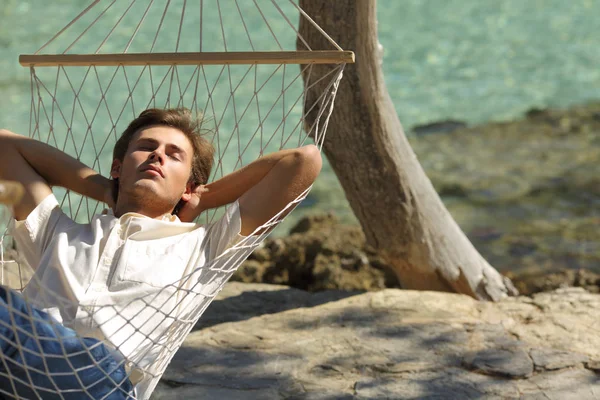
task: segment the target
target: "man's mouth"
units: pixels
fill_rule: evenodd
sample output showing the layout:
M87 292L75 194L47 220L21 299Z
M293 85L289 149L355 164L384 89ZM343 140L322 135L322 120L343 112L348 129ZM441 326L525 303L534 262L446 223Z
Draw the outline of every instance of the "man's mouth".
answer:
M153 166L149 166L142 169L142 172L147 172L153 175L163 177L164 179L164 174L160 168Z

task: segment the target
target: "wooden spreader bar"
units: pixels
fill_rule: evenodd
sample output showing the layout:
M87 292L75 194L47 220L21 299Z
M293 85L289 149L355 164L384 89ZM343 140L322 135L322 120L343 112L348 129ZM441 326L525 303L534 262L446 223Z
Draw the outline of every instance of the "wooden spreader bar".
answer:
M22 66L28 67L67 66L121 66L168 65L213 65L236 64L331 64L354 63L354 53L350 51L281 51L277 52L215 52L151 53L98 54L68 54L20 55L19 62Z

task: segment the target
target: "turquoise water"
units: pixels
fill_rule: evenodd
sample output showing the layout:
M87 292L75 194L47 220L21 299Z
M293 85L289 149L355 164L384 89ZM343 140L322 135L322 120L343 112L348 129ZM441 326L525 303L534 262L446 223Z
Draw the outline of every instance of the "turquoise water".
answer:
M405 127L450 117L475 122L509 119L519 115L532 106L542 107L548 105L564 106L597 98L600 78L600 58L596 16L600 14L600 2L591 0L575 0L570 2L550 0L480 2L473 0L450 0L442 2L435 0L379 0L378 5L379 32L385 55L383 66L387 85ZM3 0L0 5L0 86L2 90L0 124L22 131L28 130L29 80L27 70L15 63L19 54L35 51L89 2L78 0L58 0L50 2L11 0ZM272 47L273 42L257 20L253 25L263 33L257 41ZM204 43L221 43L218 39L209 37ZM243 36L241 24L236 31ZM225 17L234 15L223 11ZM175 25L166 28L177 30ZM241 2L244 7L251 2Z
M471 124L512 119L520 116L529 108L562 107L598 99L600 87L600 37L597 33L597 17L600 13L600 1L522 0L481 1L471 0L380 0L378 4L379 38L384 50L383 67L387 86L406 131L416 125L449 118L461 120ZM3 0L0 4L0 125L24 134L29 131L31 90L28 70L17 63L18 54L35 51L90 2L81 0L29 1ZM240 2L238 12L234 2L221 0L221 15L216 7L205 7L203 51L221 51L224 46L218 23L221 17L229 29L225 34L228 50L241 50L248 47L247 33L238 15L243 13L254 47L275 50L278 46L251 2ZM348 222L353 220L342 191L327 165L315 185L310 201L305 203L297 215L316 210L333 210ZM240 150L249 140L251 144L243 162L249 162L261 149L251 137L257 130L243 128L257 125L257 108L251 106L241 127L233 123L232 110L211 118L213 126L219 120L219 129L236 138L230 148ZM131 29L140 18L143 7L128 14L101 51L120 51L127 43ZM99 147L108 136L116 134L110 123L124 104L111 103L100 110L93 129ZM260 133L281 129L277 140L294 133L294 126L280 127L276 121L287 109L292 117L300 114L292 105L296 96L293 87L286 101L279 102L276 118L265 122ZM235 68L230 73L239 84L235 93L253 92L255 82L266 80L272 70L249 71L251 78L244 78L248 68ZM173 23L165 25L155 51L170 51L177 38L179 11L172 7L167 16ZM262 91L263 111L270 100L281 93L282 83L291 83L298 73L290 67L283 73L285 77L267 84ZM218 78L220 69L207 69L208 81L215 82L214 103L223 105L227 102L230 83ZM291 33L285 20L277 17L277 11L269 1L257 1L274 30ZM95 51L103 37L100 30L90 31L72 48L74 52ZM89 17L48 48L49 52L63 50L93 18ZM179 50L195 51L200 45L197 34L184 30ZM129 51L145 51L152 42L153 35L142 29ZM81 99L85 106L93 110L97 106L99 88L82 91ZM74 132L86 132L90 122L74 111L72 125ZM126 102L126 82L120 71L111 90L120 91L121 103ZM98 168L105 172L110 160L110 147L100 152ZM67 80L61 76L56 94L59 98L71 91ZM286 49L294 48L295 37L281 35L279 44ZM279 1L291 21L297 21L297 16L287 2ZM189 4L187 13L191 25L199 21L198 12ZM148 20L158 21L163 10L159 7L149 13ZM225 157L226 170L236 166L236 157ZM155 83L168 74L166 70L155 69ZM467 232L472 226L468 219L456 217ZM84 80L84 73L68 71L76 82ZM93 163L94 154L89 150L81 154L84 160ZM122 125L135 112L128 110L117 122ZM111 73L100 71L99 81L110 80ZM43 79L53 78L50 73L39 72ZM138 111L145 106L142 101L134 103ZM141 85L137 89L141 96L148 87ZM64 137L55 138L57 143L67 143ZM93 141L83 134L77 140ZM125 8L130 2L119 2L118 6ZM115 22L121 12L110 18Z
M592 0L561 1L557 0L442 1L430 0L379 1L379 27L380 41L385 49L384 68L387 86L405 127L446 118L458 118L472 123L512 119L532 107L563 106L598 99L600 86L600 54L597 50L600 43L596 18L600 12L600 2Z

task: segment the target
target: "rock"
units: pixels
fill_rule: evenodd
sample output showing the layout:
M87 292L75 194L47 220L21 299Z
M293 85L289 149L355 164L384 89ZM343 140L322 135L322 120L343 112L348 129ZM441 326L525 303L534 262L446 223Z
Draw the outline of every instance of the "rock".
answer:
M246 260L231 278L234 282L283 284L304 290L313 291L339 289L348 291L357 290L377 290L389 287L400 287L399 282L383 259L366 244L364 234L359 226L340 224L332 214L318 214L302 218L291 230L288 237L269 239Z
M315 214L303 218L290 230L289 234L302 233L313 231L317 231L322 228L329 229L331 226L339 223L338 219L332 214Z
M597 372L600 372L600 360L594 360L586 363L586 368Z
M501 271L538 271L545 273L565 268L581 268L600 273L600 233L597 206L600 202L600 102L564 109L532 109L522 118L512 121L487 123L458 129L439 135L411 135L410 143L425 171L453 217L465 232L477 231L481 227L492 227L499 232L482 240L473 234L469 236L476 248L489 263ZM599 290L600 284L585 286L589 290Z
M522 395L521 399L531 400L536 399L587 400L598 399L598 390L600 386L597 375L592 371L585 369L566 369L566 370L550 372L534 376L530 379L518 382L519 391Z
M529 193L531 188L527 181L517 176L510 176L490 175L488 176L479 176L471 182L468 182L467 188L463 189L466 196L471 202L478 203L499 203L513 201L523 197ZM468 178L465 177L462 184L467 183Z
M152 399L374 399L433 398L454 399L477 398L515 399L519 398L594 399L600 391L594 361L600 359L600 338L595 328L600 320L600 296L581 289L560 290L528 297L509 298L498 303L478 302L466 296L446 293L407 291L391 289L376 292L344 294L338 291L313 293L277 286L229 283L212 306L225 310L239 308L238 313L223 313L220 323L214 313L212 323L190 334L166 371Z
M536 367L540 369L553 370L577 366L588 361L588 357L584 355L571 352L558 351L553 349L532 349L530 353L531 358Z
M370 378L361 379L355 384L356 399L449 399L456 400L481 398L484 392L484 399L503 399L520 398L517 384L510 381L499 381L498 379L476 374L465 374L461 369L447 369L443 371L432 371L412 375L410 379L396 379L392 377Z
M467 124L463 121L449 120L445 120L427 124L414 126L411 131L418 135L423 135L437 133L448 133L462 128L466 128Z
M530 376L533 372L533 363L527 352L520 348L512 349L490 348L478 352L471 356L465 359L465 366L478 372L490 375L494 375L512 378L524 378Z
M195 326L194 330L200 329L226 322L232 322L245 320L257 316L282 312L288 310L306 307L314 307L321 304L342 299L359 294L359 292L329 290L325 292L311 293L281 285L263 284L248 284L237 282L229 282L217 296Z
M238 282L281 284L309 291L330 290L377 290L402 286L383 258L372 248L366 244L364 235L359 226L341 224L332 214L317 214L302 219L293 227L289 236L267 239L234 274L232 280ZM493 245L495 254L489 259L494 265L494 257L504 260L511 259L521 259L523 271L517 272L505 271L505 275L512 280L521 294L531 294L563 287L582 287L591 292L600 293L600 274L585 268L564 268L570 263L580 264L573 255L574 249L580 249L581 255L591 266L600 261L600 241L595 239L600 221L599 217L588 216L565 219L558 224L540 220L521 226L509 233L498 227L483 225L468 232L469 237L478 250ZM556 255L552 260L545 259L549 254Z
M531 273L513 274L509 275L515 285L521 294L528 295L545 291L550 291L566 287L581 287L590 292L596 293L600 292L600 274L583 269L574 270L572 269L562 269L550 273L543 271L535 271Z

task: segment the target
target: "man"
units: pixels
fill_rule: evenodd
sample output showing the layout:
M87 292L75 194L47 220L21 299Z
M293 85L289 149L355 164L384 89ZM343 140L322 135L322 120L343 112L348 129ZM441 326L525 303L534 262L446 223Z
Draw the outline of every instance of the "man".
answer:
M320 171L321 161L319 150L313 145L272 153L214 182L207 184L213 158L212 146L197 134L197 125L187 110L175 109L165 110L151 109L143 112L127 128L115 146L110 180L51 146L4 130L0 130L0 179L17 181L23 184L26 194L14 207L15 225L13 231L19 250L36 272L24 293L27 303L18 295L2 288L0 304L0 344L4 355L0 361L0 393L49 399L90 397L111 399L148 398L160 376L160 368L154 367L157 359L171 359L173 343L167 342L175 330L179 332L202 310L218 289L256 245L259 237L268 230L263 226L310 186ZM109 204L113 213L95 216L90 224L76 224L62 212L51 190L51 186L60 186ZM231 203L222 219L205 227L191 223L202 211ZM237 244L243 254L231 250Z

